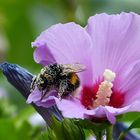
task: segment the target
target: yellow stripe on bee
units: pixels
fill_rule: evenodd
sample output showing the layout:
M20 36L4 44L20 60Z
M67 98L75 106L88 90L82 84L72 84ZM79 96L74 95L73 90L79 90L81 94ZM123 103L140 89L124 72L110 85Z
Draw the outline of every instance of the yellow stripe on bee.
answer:
M76 74L77 73L72 73L71 78L70 80L71 84L75 85L78 79L78 78Z

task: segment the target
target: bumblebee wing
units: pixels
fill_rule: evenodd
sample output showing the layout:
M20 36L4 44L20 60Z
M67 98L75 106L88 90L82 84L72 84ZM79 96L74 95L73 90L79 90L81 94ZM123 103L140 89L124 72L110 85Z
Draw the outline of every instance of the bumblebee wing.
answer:
M65 73L70 72L75 72L76 73L84 71L86 69L85 65L77 63L75 64L63 64L64 72L67 72Z

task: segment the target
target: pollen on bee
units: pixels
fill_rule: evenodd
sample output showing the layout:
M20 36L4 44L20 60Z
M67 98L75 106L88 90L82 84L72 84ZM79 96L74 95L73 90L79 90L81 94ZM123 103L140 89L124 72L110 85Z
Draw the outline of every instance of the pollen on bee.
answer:
M72 73L71 78L70 80L71 84L75 85L77 82L78 78L76 74L77 73Z

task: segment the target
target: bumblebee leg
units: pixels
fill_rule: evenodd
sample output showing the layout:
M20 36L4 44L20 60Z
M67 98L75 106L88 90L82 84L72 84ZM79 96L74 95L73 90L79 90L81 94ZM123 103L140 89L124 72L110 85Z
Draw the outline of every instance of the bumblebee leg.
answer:
M63 94L62 90L61 92L60 90L58 93L58 99L61 100L63 98L61 98Z
M44 97L45 97L49 90L47 89L45 90L43 90L42 93L40 100L41 101L42 101Z
M32 81L30 87L30 92L32 92L35 88L36 84L36 80L37 76L33 76Z
M61 100L61 98L64 92L64 90L63 86L60 85L59 87L58 94L58 99Z
M67 82L66 81L62 81L59 86L58 95L58 99L62 100L61 99L61 97L65 94L67 87Z

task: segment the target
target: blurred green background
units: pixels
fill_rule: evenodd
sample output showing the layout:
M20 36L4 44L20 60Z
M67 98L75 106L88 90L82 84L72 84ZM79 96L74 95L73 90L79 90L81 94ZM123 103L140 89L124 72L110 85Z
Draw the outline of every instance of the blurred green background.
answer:
M16 63L26 68L33 73L37 73L41 66L35 63L33 59L33 48L31 48L31 42L44 30L52 25L60 22L63 23L73 21L80 24L80 25L85 26L87 22L88 17L93 15L97 13L101 13L103 12L111 14L114 13L119 13L123 11L128 12L132 11L140 14L140 0L0 0L0 62L7 61L11 63ZM9 117L13 116L18 120L28 120L28 118L34 111L31 106L26 105L25 101L17 91L13 87L8 84L6 80L2 74L0 74L0 90L0 94L1 98L6 95L6 101L0 101L0 106L4 105L0 110L0 117L1 118L5 118L5 111L7 107L9 109L6 113L8 112ZM133 120L133 115L139 115L139 113L135 114L131 113L126 115L124 120L128 121ZM27 126L22 126L21 130L32 128L27 124ZM13 123L9 131L13 128L15 124ZM13 109L8 107L12 105ZM0 119L0 127L2 123ZM1 136L1 130L4 128L0 128ZM14 113L16 115L11 115ZM6 102L6 106L5 106L5 102Z

